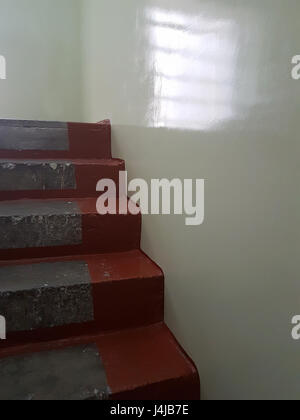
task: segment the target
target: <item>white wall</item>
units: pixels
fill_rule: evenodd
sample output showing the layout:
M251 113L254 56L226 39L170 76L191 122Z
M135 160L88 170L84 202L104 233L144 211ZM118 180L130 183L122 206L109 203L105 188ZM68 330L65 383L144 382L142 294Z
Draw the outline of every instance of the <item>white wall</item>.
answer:
M0 117L96 121L108 117L112 117L114 155L126 158L131 177L206 178L206 217L204 225L196 228L185 228L184 217L149 216L144 218L143 247L163 268L166 274L166 320L198 365L205 399L300 398L299 356L300 343L291 340L291 317L300 312L299 254L300 237L299 175L299 125L300 83L291 79L291 57L299 53L299 0L184 0L82 0L81 4L76 0L0 0L0 54L7 57L8 79L0 82Z
M291 79L291 57L299 52L299 26L300 4L298 0L238 0L158 0L85 0L84 32L85 120L96 121L105 117L112 117L114 154L126 158L131 177L206 178L206 219L203 227L185 228L183 217L144 217L143 247L166 271L166 318L169 325L197 363L202 379L204 399L251 399L300 398L299 356L300 343L291 340L291 317L300 311L299 254L300 237L299 174L299 123L300 83Z
M78 120L82 118L81 88L82 84L81 65L80 19L81 5L80 0L0 0L0 54L6 58L7 66L7 80L0 80L0 118L15 118L57 120Z

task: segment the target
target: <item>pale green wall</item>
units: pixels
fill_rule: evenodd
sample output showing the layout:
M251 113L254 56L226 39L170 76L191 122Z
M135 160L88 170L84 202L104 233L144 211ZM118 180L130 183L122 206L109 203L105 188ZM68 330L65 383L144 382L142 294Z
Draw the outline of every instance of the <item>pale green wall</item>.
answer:
M13 118L61 120L78 120L82 118L81 88L82 84L81 63L80 22L81 0L0 0L0 54L5 56L7 63L7 80L0 80L0 118Z
M207 399L300 398L300 343L291 340L291 317L300 311L299 254L300 245L299 158L300 153L299 130L300 83L291 79L291 57L299 52L299 29L300 0L185 0L112 0L106 1L86 0L84 32L85 120L96 121L105 117L112 117L114 154L126 158L131 177L206 178L206 219L203 227L185 228L183 217L144 217L143 234L143 248L164 268L166 275L166 318L169 325L197 363L202 379L203 398ZM169 82L157 75L162 69L171 74L181 71L183 85L173 108L162 111L163 96L176 93ZM171 48L165 61L158 53L158 43ZM153 38L154 20L158 29L158 38ZM174 128L154 128L164 124ZM175 54L176 45L183 48ZM213 74L215 80L207 80Z

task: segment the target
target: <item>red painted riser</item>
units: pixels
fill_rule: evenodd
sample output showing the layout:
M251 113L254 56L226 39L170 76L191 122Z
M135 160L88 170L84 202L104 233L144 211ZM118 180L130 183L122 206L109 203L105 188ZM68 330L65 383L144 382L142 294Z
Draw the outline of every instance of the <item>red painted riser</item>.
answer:
M32 158L41 159L111 159L111 125L109 120L106 120L97 124L77 123L68 123L69 143L69 151L31 151L18 151L0 150L0 158L9 158L32 159Z
M112 179L118 188L119 182L119 172L125 170L125 162L119 159L109 160L78 160L70 159L69 161L74 164L75 170L77 189L59 191L55 190L18 191L0 191L0 201L16 200L23 199L43 199L66 198L98 197L101 193L96 191L96 187L99 180L104 179Z
M118 264L118 271L109 279L104 280L104 270L101 261L104 257L91 257L87 259L90 273L93 283L94 305L95 316L96 322L101 331L111 331L131 328L139 326L148 325L164 320L164 276L162 270L147 257L139 251L130 251L132 252L121 254L112 254L104 258L106 262L109 261L109 265Z
M81 255L127 251L140 248L141 228L141 214L135 215L128 214L123 216L118 214L98 215L96 208L96 199L76 199L82 214L82 244L78 245L48 247L17 249L0 250L0 261L10 260L40 258L67 256L70 255Z
M26 260L19 260L11 262L1 262L0 266L9 265L23 265L35 263L82 260L87 261L92 283L95 322L70 325L48 329L13 333L8 333L6 341L0 341L0 348L11 347L21 343L38 342L62 339L68 337L134 328L161 322L164 318L164 275L160 268L138 249L124 253L119 253L59 258L53 258ZM110 278L105 278L105 271L110 267Z
M93 342L97 344L106 373L108 382L111 392L111 400L200 400L200 380L196 367L178 343L165 324L159 323L147 327L117 332L113 333L78 336L58 341L50 341L43 343L33 343L0 350L0 358L5 357L67 347L79 344L85 344Z
M164 324L158 324L141 330L133 330L102 336L97 342L107 374L108 382L112 390L112 400L195 400L200 399L200 381L196 368L169 330Z

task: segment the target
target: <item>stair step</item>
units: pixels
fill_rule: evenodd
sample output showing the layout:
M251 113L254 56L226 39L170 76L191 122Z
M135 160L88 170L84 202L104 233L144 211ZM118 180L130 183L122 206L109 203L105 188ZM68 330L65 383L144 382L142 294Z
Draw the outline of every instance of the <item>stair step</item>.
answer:
M107 385L106 374L100 358L99 351L96 344L92 343L91 344L64 348L8 358L0 359L0 369L1 373L0 382L0 400L22 400L89 400L99 400L108 399L109 391Z
M1 314L5 316L7 325L7 332L30 331L40 328L50 328L75 323L81 323L93 321L94 315L92 288L87 264L83 261L74 261L72 262L63 262L10 266L0 268L0 302Z
M36 399L61 400L77 399L104 398L108 391L110 400L195 400L200 398L200 386L198 373L196 368L184 352L168 329L165 324L156 324L147 327L89 337L74 337L68 340L35 344L13 348L0 352L0 400Z
M6 317L8 339L0 345L7 346L24 339L40 340L49 338L49 327L52 337L58 338L75 333L83 332L108 331L138 327L162 321L164 316L164 277L160 268L155 264L140 250L134 250L129 252L97 255L93 255L64 258L14 262L9 264L3 262L0 268L0 314Z
M3 201L7 200L48 198L91 197L99 195L96 191L97 182L101 179L105 178L112 179L118 186L119 176L119 172L125 170L125 165L124 161L117 159L87 160L89 159L58 160L50 160L0 159L0 200Z
M200 383L197 369L179 345L164 323L164 275L160 268L140 250L141 226L141 214L133 215L125 211L129 201L125 196L117 205L117 214L99 215L96 208L97 198L101 193L96 191L96 183L103 178L113 179L118 186L119 171L126 169L124 161L111 158L111 126L108 120L95 124L69 123L11 120L0 120L0 316L6 320L6 340L0 340L0 400L81 400L100 399L127 400L191 400L200 398Z
M98 215L96 207L96 198L83 199L79 198L68 201L62 199L52 200L28 200L6 201L0 202L0 260L6 260L30 258L39 258L71 255L125 251L139 248L141 228L141 215L119 214Z
M60 122L47 122L33 121L11 120L0 120L0 149L5 150L14 150L18 151L23 150L43 150L47 151L51 150L62 151L67 151L69 147L68 124Z
M63 159L78 158L107 158L111 158L111 130L110 121L106 120L97 124L52 122L40 121L6 120L0 120L0 158L37 158L46 159L59 158Z

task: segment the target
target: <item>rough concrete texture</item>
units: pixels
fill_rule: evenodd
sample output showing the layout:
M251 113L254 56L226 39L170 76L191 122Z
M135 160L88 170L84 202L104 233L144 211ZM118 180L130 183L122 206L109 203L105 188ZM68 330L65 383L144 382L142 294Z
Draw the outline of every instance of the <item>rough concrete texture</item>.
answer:
M76 189L76 184L75 167L70 162L64 161L26 161L0 160L0 191L19 191L42 190L67 190Z
M0 150L50 150L65 151L69 150L68 126L66 123L50 122L27 121L9 120L0 120Z
M32 201L24 202L6 202L0 203L0 249L15 249L72 245L78 245L82 243L82 223L80 210L75 202L57 201Z
M56 350L15 357L0 359L0 401L10 400L14 401L23 400L51 400L49 401L62 400L72 401L81 400L99 400L108 399L109 395L109 389L107 383L106 375L96 344L92 344L85 346L79 346Z
M0 313L6 318L7 332L25 331L93 321L94 317L94 309L91 282L87 263L79 261L70 262L44 263L20 266L12 266L0 267Z

